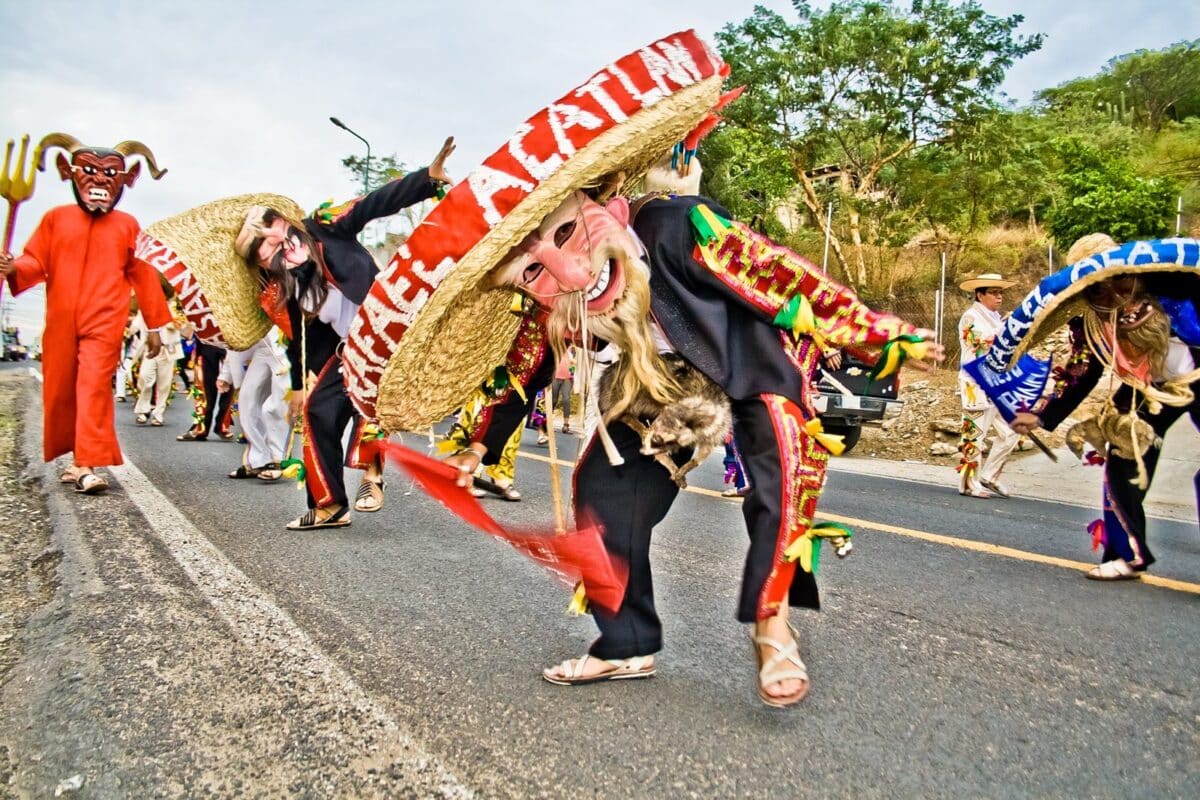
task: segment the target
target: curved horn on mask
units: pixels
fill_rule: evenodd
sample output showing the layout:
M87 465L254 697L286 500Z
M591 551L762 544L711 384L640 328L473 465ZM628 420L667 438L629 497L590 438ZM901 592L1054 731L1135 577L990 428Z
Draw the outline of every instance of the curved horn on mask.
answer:
M158 168L153 154L148 147L139 141L131 140L126 140L116 145L113 149L124 156L133 155L139 155L143 157L147 163L152 177L156 180L160 179L167 172L166 168L161 170Z
M48 134L41 139L35 150L34 160L39 171L45 171L45 153L55 147L60 147L72 154L83 146L81 142L73 136L59 132L54 132Z

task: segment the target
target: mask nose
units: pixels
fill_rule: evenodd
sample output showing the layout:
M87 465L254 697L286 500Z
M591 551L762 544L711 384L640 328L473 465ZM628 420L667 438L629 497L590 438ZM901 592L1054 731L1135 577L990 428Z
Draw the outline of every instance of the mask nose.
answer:
M532 252L534 259L543 265L564 292L586 291L592 280L590 260L585 253L570 253L549 243L540 243Z

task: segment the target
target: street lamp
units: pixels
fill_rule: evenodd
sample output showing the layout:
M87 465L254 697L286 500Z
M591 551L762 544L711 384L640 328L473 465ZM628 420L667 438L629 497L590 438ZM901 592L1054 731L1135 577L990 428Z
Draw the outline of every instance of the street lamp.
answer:
M370 169L371 147L369 142L359 134L347 126L336 117L331 116L329 119L334 125L346 131L360 140L366 145L367 151L366 162L364 172L364 197L369 191L369 177Z

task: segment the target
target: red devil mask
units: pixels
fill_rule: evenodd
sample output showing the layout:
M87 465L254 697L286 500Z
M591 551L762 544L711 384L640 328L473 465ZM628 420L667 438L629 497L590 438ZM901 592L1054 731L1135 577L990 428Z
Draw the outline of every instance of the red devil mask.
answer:
M50 133L38 145L37 161L39 170L45 171L45 153L54 147L61 147L70 154L70 160L63 154L59 154L56 163L61 179L72 181L76 201L81 208L93 215L105 214L116 206L126 186L132 186L140 173L141 164L136 162L127 168L125 159L129 155L139 155L144 158L154 179L160 179L167 171L158 169L152 153L143 143L130 140L122 142L113 148L91 147L83 145L72 136L60 133Z

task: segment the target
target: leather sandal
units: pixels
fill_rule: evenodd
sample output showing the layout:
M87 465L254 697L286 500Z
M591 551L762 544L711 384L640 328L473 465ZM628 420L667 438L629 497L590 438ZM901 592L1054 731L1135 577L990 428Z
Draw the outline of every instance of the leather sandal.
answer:
M188 431L176 437L177 441L207 441L207 432L198 432L193 429L189 429Z
M361 481L355 498L354 507L356 511L369 513L378 511L382 508L384 501L384 491L385 485L382 479L377 482L364 476Z
M75 467L70 467L60 475L60 483L65 484L74 484L80 475Z
M89 495L102 493L108 489L109 485L107 481L94 473L85 473L78 476L74 484L75 492Z
M568 659L557 665L542 670L543 679L555 685L575 686L607 681L647 678L655 675L655 666L653 656L637 656L625 659L597 659L593 656L584 656L576 659ZM584 676L584 669L589 659L594 659L607 665L606 669L600 673Z
M1121 559L1116 559L1099 564L1090 570L1086 575L1089 580L1106 581L1134 580L1140 576L1129 563Z
M336 512L322 519L317 517L317 509L311 509L300 517L287 524L286 529L296 531L343 527L351 525L351 521L348 517L348 508L343 506Z
M256 477L260 480L268 482L273 482L279 480L282 476L281 465L276 462L271 462L258 469Z
M241 465L235 470L228 474L231 479L246 479L259 477L260 470L253 468L249 468L244 465Z
M789 644L781 643L771 637L755 635L753 624L750 631L750 637L759 669L756 680L756 690L763 703L774 708L787 708L795 705L805 698L810 686L810 682L806 667L799 655L798 632L790 623L788 627L793 639ZM791 695L773 696L764 691L769 685L792 679L803 681L802 687ZM775 649L776 653L763 662L759 650L761 644Z

